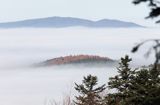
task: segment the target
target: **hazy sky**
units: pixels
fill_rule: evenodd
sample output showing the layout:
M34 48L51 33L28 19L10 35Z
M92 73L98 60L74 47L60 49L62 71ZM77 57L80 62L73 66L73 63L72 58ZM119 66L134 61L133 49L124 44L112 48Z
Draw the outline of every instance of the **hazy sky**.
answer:
M55 16L74 17L84 18L89 19L95 20L105 18L113 19L117 19L134 22L147 25L154 25L154 21L150 20L145 20L144 17L148 15L149 9L144 5L134 6L132 3L133 0L0 0L0 22L10 21L21 20L32 18L48 17Z

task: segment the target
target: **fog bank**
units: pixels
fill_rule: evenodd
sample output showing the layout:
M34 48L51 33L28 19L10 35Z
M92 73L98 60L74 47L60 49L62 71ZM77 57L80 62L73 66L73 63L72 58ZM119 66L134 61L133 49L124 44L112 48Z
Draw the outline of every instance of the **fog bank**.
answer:
M149 39L153 39L160 38L160 29L139 28L135 28L121 29L123 28L115 29L98 29L84 28L78 27L76 28L46 29L34 29L30 28L12 29L0 29L0 85L0 105L44 105L44 101L52 99L58 100L62 99L63 95L71 92L73 93L74 82L80 82L84 75L90 74L97 75L100 81L100 84L107 83L108 78L116 74L116 70L114 66L114 68L81 68L71 67L61 68L57 67L33 68L31 66L38 63L57 57L61 56L74 55L84 54L91 55L97 55L111 58L112 59L117 60L126 55L127 54L134 59L133 60L132 66L138 66L151 63L154 61L153 54L151 58L145 59L143 55L147 48L152 45L152 43L146 44L148 45L142 47L138 53L134 54L130 53L131 49L137 43Z

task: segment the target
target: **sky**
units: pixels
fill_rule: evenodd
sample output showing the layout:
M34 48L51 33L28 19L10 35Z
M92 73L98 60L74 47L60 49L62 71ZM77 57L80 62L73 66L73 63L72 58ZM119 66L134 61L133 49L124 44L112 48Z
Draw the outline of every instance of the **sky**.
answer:
M154 22L155 22L155 20L147 19L149 20L143 19L148 15L149 11L149 8L145 5L147 4L143 4L136 6L131 2L134 0L0 0L0 22L4 22L22 20L36 18L50 17L55 16L70 17L74 17L88 19L95 20L104 19L115 19L127 21L134 22L138 23L142 25L152 26L156 26Z

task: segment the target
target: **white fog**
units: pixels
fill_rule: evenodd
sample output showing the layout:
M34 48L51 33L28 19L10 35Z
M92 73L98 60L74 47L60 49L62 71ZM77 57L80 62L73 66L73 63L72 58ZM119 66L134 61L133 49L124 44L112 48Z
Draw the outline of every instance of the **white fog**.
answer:
M79 68L73 67L69 68L47 67L36 68L30 67L33 65L49 59L61 56L72 55L84 54L93 55L105 56L115 60L119 59L127 54L133 58L132 66L138 66L151 63L154 60L153 57L147 59L143 56L148 47L146 46L142 47L138 53L134 54L131 53L131 49L137 43L143 41L147 39L154 39L160 37L160 29L144 28L131 28L125 29L119 28L115 29L107 28L102 29L86 28L82 28L79 27L75 28L64 28L56 29L52 28L48 29L36 29L28 28L14 29L0 29L0 101L0 105L45 105L44 103L50 100L57 100L62 99L65 94L73 93L74 82L80 82L84 76L88 74L92 74L97 75L100 81L100 84L107 83L109 77L116 74L116 68Z

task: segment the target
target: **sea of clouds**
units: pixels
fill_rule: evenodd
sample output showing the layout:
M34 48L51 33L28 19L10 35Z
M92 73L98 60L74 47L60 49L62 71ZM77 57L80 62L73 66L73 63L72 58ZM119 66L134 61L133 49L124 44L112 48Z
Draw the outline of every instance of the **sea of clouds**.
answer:
M142 47L138 53L134 54L130 53L133 46L142 41L149 39L153 39L160 38L160 30L151 28L130 28L126 29L120 28L115 29L107 28L102 29L86 28L76 27L78 28L68 28L46 29L48 28L40 29L29 28L11 29L0 29L0 93L0 105L43 105L49 101L54 99L58 100L62 99L63 95L73 93L74 82L80 82L85 75L90 74L97 75L100 80L100 84L107 83L109 77L116 74L116 68L80 68L72 67L68 68L48 67L34 68L33 65L46 60L61 56L72 55L84 54L104 56L108 57L112 59L118 60L127 54L133 58L132 66L135 67L151 63L155 60L153 55L147 59L143 56L144 52L153 44L149 43Z

